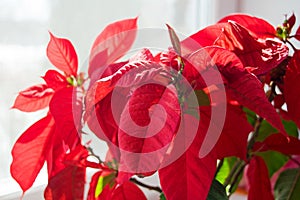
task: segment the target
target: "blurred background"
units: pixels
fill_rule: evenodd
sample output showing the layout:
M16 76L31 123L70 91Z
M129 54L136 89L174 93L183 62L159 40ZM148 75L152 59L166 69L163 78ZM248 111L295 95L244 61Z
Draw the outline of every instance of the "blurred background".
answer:
M250 0L152 0L90 0L86 1L74 0L0 0L0 153L1 157L0 166L0 199L19 199L20 189L16 182L10 178L9 166L12 160L10 152L13 144L23 131L44 115L46 111L42 111L34 113L23 113L17 110L10 109L19 91L42 81L41 77L48 69L53 68L46 57L46 49L49 39L48 31L51 31L54 35L67 38L72 41L79 57L79 62L82 67L88 56L93 41L100 32L108 23L125 18L139 17L138 24L140 28L154 28L165 29L165 23L169 24L182 34L187 36L208 25L214 23L224 16L230 13L241 12L264 18L275 26L282 23L285 14L295 13L296 17L300 17L300 5L299 0ZM24 199L42 199L42 187L46 180L46 175L44 171L38 178L34 188L28 192ZM103 156L105 151L103 144L95 142L96 152ZM149 193L149 199L159 199L152 197ZM149 182L156 180L155 176ZM297 20L295 27L300 24ZM238 199L241 197L234 197L231 199Z

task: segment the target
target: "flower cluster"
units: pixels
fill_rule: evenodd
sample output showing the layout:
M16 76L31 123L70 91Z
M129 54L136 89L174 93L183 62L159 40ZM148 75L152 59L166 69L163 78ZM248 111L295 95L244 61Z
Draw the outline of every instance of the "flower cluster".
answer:
M250 199L274 199L274 194L279 198L288 194L298 197L300 193L293 186L294 182L299 185L300 166L299 162L300 146L297 129L300 125L299 83L300 61L300 53L291 42L291 38L300 39L300 28L293 34L292 29L297 19L294 14L276 29L263 19L243 14L233 14L225 17L215 24L207 27L183 40L179 39L172 27L167 25L171 46L167 49L157 53L148 48L142 48L129 58L124 57L130 50L138 33L137 18L118 21L107 26L95 40L90 53L87 73L78 72L78 57L70 40L56 37L50 33L50 41L47 48L47 57L57 70L48 70L43 77L45 83L30 87L18 94L13 107L25 112L32 112L49 107L47 115L28 128L16 142L12 150L13 160L11 166L11 174L25 192L30 188L45 162L48 170L48 184L44 193L45 200L83 199L86 180L86 168L92 168L96 170L89 184L87 199L136 199L143 200L147 198L139 187L145 187L159 192L161 199L175 200L194 199L226 199L237 190L247 190ZM84 143L82 137L84 127L89 127L90 134L94 134L107 143L109 150L104 161L93 153L90 142ZM150 186L139 181L136 177L150 176L158 172L161 188ZM239 183L242 178L249 180L246 186ZM98 162L89 160L90 155L98 158ZM294 162L294 166L288 162Z

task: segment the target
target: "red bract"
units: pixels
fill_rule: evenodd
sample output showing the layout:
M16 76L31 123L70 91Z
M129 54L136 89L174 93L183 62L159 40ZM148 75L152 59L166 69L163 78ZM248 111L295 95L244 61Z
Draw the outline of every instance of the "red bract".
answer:
M87 167L86 160L88 153L87 149L80 145L78 145L75 149L69 153L64 156L63 163L67 165L54 176L49 179L48 185L45 191L44 195L46 200L67 199L83 199L84 192L85 176L85 168Z
M300 72L300 51L296 51L289 64L286 73L284 80L284 97L286 101L288 113L289 116L294 120L298 127L300 127L300 111L299 113L300 107L300 100L299 102L300 94L299 90Z
M45 75L45 76L42 77L45 81L48 87L49 87L56 91L65 87L67 87L68 83L65 76L64 76L55 70L48 70Z
M229 51L222 48L214 47L207 47L190 55L187 59L198 65L193 66L199 68L198 71L203 71L202 66L209 66L213 60L213 64L215 64L224 78L225 83L225 87L230 98L237 101L242 105L248 107L259 115L265 118L284 135L287 135L284 128L282 124L279 116L273 106L271 105L266 96L261 83L256 76L246 70L241 62L237 56ZM196 75L194 78L196 81L200 74Z
M15 108L20 110L24 112L33 112L47 107L52 97L54 92L49 86L44 84L39 84L41 85L36 85L29 88L25 90L20 92L16 99L12 108Z
M49 179L49 182L47 187L45 190L44 194L45 200L64 200L71 199L83 199L84 192L85 176L85 168L81 168L76 166L68 166L62 170L55 176Z
M34 124L22 134L22 135L16 142L14 146L12 151L13 161L11 167L11 173L13 177L19 184L24 192L28 190L32 185L44 163L48 156L48 151L52 144L51 142L55 128L53 119L50 114L44 118Z
M130 182L126 182L118 186L116 186L116 188L112 194L111 196L111 200L126 200L133 199L142 200L146 200L146 198L142 191L134 184Z
M159 170L159 175L162 188L165 194L167 199L175 200L188 199L186 200L194 199L205 200L210 188L211 183L214 176L216 165L216 157L212 154L207 155L205 158L199 159L199 151L208 127L207 126L210 119L200 117L201 120L198 132L192 144L188 147L186 141L182 140L175 140L173 144L182 148L188 148L183 155L166 167ZM189 136L188 132L189 132L191 127L197 127L198 121L195 117L185 114L182 128L185 132L187 141ZM178 153L176 149L169 154L171 159L174 155ZM165 159L169 159L167 156Z
M136 35L137 29L137 18L129 19L116 22L109 25L99 34L94 43L91 50L90 63L88 73L91 78L96 76L98 78L100 68L112 63L124 55L130 48L134 41Z
M266 200L273 200L274 198L272 193L270 180L268 176L268 170L263 159L257 156L255 156L255 157L251 159L248 170L247 171L247 176L249 183L249 194L248 199L251 200L263 199Z
M125 65L114 74L112 76L101 79L94 84L88 92L86 100L88 113L92 114L86 118L91 129L101 138L107 141L115 158L118 159L118 152L114 151L113 143L124 151L120 154L121 163L125 164L119 167L126 171L133 170L139 172L146 170L145 161L141 162L143 166L137 167L140 165L139 156L132 157L126 153L126 151L144 154L154 151L163 147L172 140L173 135L176 131L178 121L180 113L176 93L166 86L161 86L162 83L167 83L171 80L161 75L167 73L162 66L152 62L146 61L136 62L136 61ZM166 111L166 123L161 109L158 105L162 106ZM159 161L156 162L152 161L153 165L159 166ZM101 112L105 111L109 115L102 116ZM96 104L96 110L92 112L93 104ZM95 121L94 114L97 116L98 124ZM165 125L161 123L161 127L157 129L161 120ZM157 155L151 158L160 160ZM160 128L162 128L161 132L155 135ZM127 135L130 132L131 136Z
M210 46L212 46L216 40L222 32L222 30L226 25L228 23L219 23L217 24L211 25L190 36L181 42L183 53L183 55L191 53L203 47Z
M300 41L300 26L299 26L296 32L295 37L296 39Z
M274 40L269 39L265 40L259 40L253 37L249 34L249 30L234 22L229 22L224 28L218 38L214 43L216 45L226 48L226 49L234 52L240 59L243 63L245 67L255 68L250 71L256 75L262 75L268 72L272 69L276 67L286 58L288 54L288 50L286 46L282 43Z
M246 118L245 114L240 106L227 105L227 109L225 122L224 127L221 134L219 139L214 149L215 153L218 157L219 160L226 157L235 156L240 158L246 160L247 152L247 143L249 135L253 128L248 122ZM236 124L240 124L237 128Z
M78 66L78 62L77 55L73 46L69 40L55 37L51 32L50 34L51 38L47 48L47 54L48 58L54 66L64 72L69 76L72 75L76 78Z
M289 141L285 140L285 139L282 135L278 134L273 134L267 138L262 142L257 142L254 147L254 150L261 151L265 151L272 150L280 152L287 155L300 155L300 143L299 139L294 137L290 136Z
M180 109L175 88L171 86L170 87L166 87L156 84L148 84L142 86L134 91L128 103L125 107L121 115L118 134L119 146L124 152L122 151L120 159L121 164L119 169L138 173L145 172L150 172L159 168L162 159L167 150L168 144L172 141L173 137L177 130L178 123L180 118ZM152 153L150 157L149 153ZM129 154L125 152L130 152Z
M56 92L53 97L51 101L49 106L51 114L52 114L56 124L57 139L64 142L68 145L70 149L73 149L80 141L81 120L82 106L82 94L78 91L72 87L66 87Z
M218 21L220 22L217 23L224 23L230 21L234 21L239 24L251 31L251 34L257 37L262 38L274 38L276 34L274 27L266 21L260 18L244 14L233 14L225 17Z
M295 17L294 12L287 20L288 25L287 25L290 30L292 29L296 21L296 15Z

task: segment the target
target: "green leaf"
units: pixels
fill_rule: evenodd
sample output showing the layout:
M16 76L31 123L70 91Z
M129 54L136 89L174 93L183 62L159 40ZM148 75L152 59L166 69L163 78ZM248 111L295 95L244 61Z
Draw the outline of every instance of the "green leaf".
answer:
M99 196L102 192L104 187L111 182L111 181L115 176L115 174L113 173L108 174L110 175L104 176L101 175L98 180L95 191L95 196L96 198L99 197Z
M179 56L181 55L181 50L180 41L173 28L167 24L166 24L168 28L169 33L172 45L174 49Z
M263 120L260 126L259 133L257 138L256 141L262 141L272 134L274 133L278 133L278 130L271 125L270 123L265 120ZM296 125L293 121L281 120L284 127L287 133L291 136L298 137L298 130ZM249 109L244 107L243 109L246 114L248 122L253 126L254 126L257 119L257 115L254 112Z
M288 161L288 157L283 154L280 153L275 151L265 151L267 152L261 152L256 154L260 156L264 159L264 160L267 166L269 172L269 176L272 177L272 175L282 167ZM257 139L257 141L262 141L264 140L269 136L275 133L278 133L278 130L276 129L265 120L263 120L260 127L259 132ZM291 136L298 137L298 132L297 127L295 123L291 121L282 120L282 122L287 133Z
M222 184L224 184L226 179L228 176L232 168L237 160L237 158L235 157L226 157L228 158L224 158L223 163L220 169L217 174L216 179L218 181Z
M282 172L279 176L275 185L275 199L278 200L299 200L300 198L300 169L298 168L296 169L288 169Z
M273 177L271 176L276 172L288 161L288 157L278 152L274 151L267 151L265 152L260 152L256 154L263 158L265 162L268 169L269 175L269 177Z
M290 121L282 120L283 126L284 124L285 129L288 134L288 135L293 136L297 138L298 138L298 129L296 124L292 121Z
M97 197L102 193L104 186L103 179L105 178L102 176L100 176L98 180L98 182L96 186L95 195L95 197Z
M228 196L227 195L224 187L221 183L216 180L213 180L210 190L208 195L207 200L228 200Z
M274 133L278 133L277 129L276 129L269 123L265 120L264 119L261 123L261 125L259 131L258 136L256 140L257 141L262 141L264 140L269 136Z
M162 194L161 192L160 196L160 200L166 200L166 198L163 192Z
M216 180L220 182L220 183L224 185L227 180L226 180L238 159L237 157L226 157L228 158L224 158L223 163L216 176ZM243 176L243 172L242 172L237 179L236 183L233 185L229 185L225 188L227 192L228 193L232 193L237 189L240 182Z
M256 113L245 107L244 106L243 110L246 114L248 122L253 126L254 126L257 119L257 117Z
M210 105L210 100L208 95L202 90L196 90L194 91L196 96L197 97L199 106L206 106Z

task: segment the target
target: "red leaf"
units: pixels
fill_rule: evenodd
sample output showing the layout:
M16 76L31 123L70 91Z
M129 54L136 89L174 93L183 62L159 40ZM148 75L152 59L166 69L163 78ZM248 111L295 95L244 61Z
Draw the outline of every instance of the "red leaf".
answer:
M296 39L300 41L300 26L299 26L296 32L295 37Z
M247 150L247 144L249 133L254 129L248 122L245 114L240 106L235 106L228 104L226 110L226 114L225 123L222 132L218 141L214 148L216 156L220 159L231 156L236 156L242 159L246 160ZM200 112L204 112L203 108Z
M288 18L287 23L288 21L289 30L293 30L292 29L296 21L296 17L295 17L294 13Z
M280 109L282 109L280 108L284 105L285 101L284 96L279 94L278 96L277 94L274 98L274 107Z
M172 49L170 49L166 52L161 52L155 56L154 60L164 66L173 68L174 69L177 71L179 71L181 66L179 61L178 58L178 54Z
M68 145L71 150L78 144L80 137L80 132L82 125L81 126L82 103L82 98L80 93L77 88L71 87L67 87L69 88L64 88L56 92L53 97L50 103L50 111L55 121L56 125L56 135L58 136L57 140L64 141Z
M51 115L47 115L46 117L40 120L27 129L16 142L12 150L13 160L11 166L11 174L14 179L18 182L24 192L30 188L35 180L47 157L48 151L52 144L51 142L55 127L53 119Z
M154 58L150 50L146 48L143 48L143 49L139 51L129 59L129 62L146 61L153 61L154 59Z
M283 43L275 41L270 39L266 40L258 40L250 35L249 31L235 22L229 22L227 26L224 27L223 32L215 42L214 44L225 48L228 50L232 51L239 57L243 64L247 67L253 67L252 73L256 75L260 75L264 74L280 64L288 55L288 48Z
M268 170L265 163L263 159L257 156L256 156L251 159L247 172L247 175L249 183L250 188L249 186L248 199L251 200L263 199L266 200L274 200L274 198L272 193L270 179L269 180Z
M171 41L172 45L174 49L178 56L179 55L180 57L181 53L181 47L179 39L176 33L172 27L167 24L166 23L169 33L169 34Z
M297 138L291 136L289 137L289 141L287 141L285 137L279 134L273 134L267 138L262 142L256 142L254 146L254 151L265 151L272 150L280 152L287 155L300 155L300 140Z
M133 183L129 181L117 186L115 190L113 192L110 200L147 200L146 196L144 194L139 188L138 186L137 186Z
M276 33L276 32L273 26L263 19L248 15L244 14L233 14L225 17L218 21L220 22L217 23L222 23L230 21L234 21L241 25L252 32L253 33L258 37L263 38L275 37Z
M100 34L96 39L91 49L90 64L88 72L89 76L92 77L92 74L99 68L112 63L124 55L130 48L133 43L136 36L137 28L137 17L132 19L128 19L115 22L107 26Z
M120 68L112 75L99 80L92 85L88 91L86 97L86 109L88 113L93 107L96 104L108 95L114 88L117 83L119 87L131 87L135 84L139 84L143 82L145 78L149 80L153 78L163 71L161 65L148 61L141 61L129 63L125 65Z
M124 109L120 120L118 138L119 146L122 150L119 170L127 172L138 173L147 173L157 170L161 163L163 157L167 150L168 145L172 140L177 130L178 123L180 119L180 106L178 101L176 89L170 85L167 87L153 83L144 85L136 89L132 94L127 104Z
M124 108L125 105L122 104L126 102L122 102L113 105L114 107L115 112L113 114L112 110L111 99L112 94L107 95L102 101L97 104L96 104L94 112L90 112L90 114L87 118L87 123L90 129L97 136L102 140L107 142L108 145L114 159L118 161L119 161L119 149L115 147L119 147L118 138L118 126L121 113ZM121 94L115 90L114 93L115 97L119 99L125 99L125 96Z
M219 36L222 32L222 30L226 25L227 27L227 23L220 23L212 25L211 25L205 28L190 36L181 42L182 49L183 53L181 54L186 55L193 52L198 50L204 47L213 45L215 41Z
M48 106L54 92L51 88L44 84L39 84L41 85L36 85L26 89L26 90L20 92L16 99L12 108L15 108L25 112L33 112L44 108Z
M244 70L243 65L235 54L226 50L222 48L214 47L208 47L189 55L188 60L195 65L194 66L200 72L204 71L204 66L216 65L222 75L225 79L225 87L227 91L227 95L233 99L237 101L242 105L247 107L255 112L259 115L267 120L283 134L287 135L283 126L280 118L276 111L272 105L268 100L262 86L261 82L257 78L257 77L250 73L245 69ZM196 81L200 75L199 73L198 76L194 75ZM213 78L211 81L214 82Z
M70 165L80 167L87 167L87 158L89 154L87 149L83 146L80 144L78 145L77 145L75 149L66 155L64 159L64 163L67 165Z
M64 163L64 159L67 152L70 151L70 147L69 149L68 147L62 139L60 133L56 130L54 130L52 139L51 144L52 142L51 148L49 148L46 162L47 162L48 178L49 179L55 176L64 169L66 168L66 165Z
M74 199L78 200L82 199L83 200L84 193L85 175L85 168L82 168L74 166L68 166L53 177L49 180L47 188L45 190L44 194L45 200L69 200Z
M66 80L66 77L61 74L55 70L48 70L45 75L45 76L42 77L45 81L48 87L49 87L56 91L62 88L67 87L68 83Z
M293 56L290 62L286 71L286 74L284 78L284 97L286 101L287 106L288 114L293 120L298 125L296 126L300 127L300 100L299 102L300 94L300 90L299 86L300 82L300 51L296 51Z
M216 162L217 160L213 154L210 154L203 158L199 159L199 151L207 129L207 125L210 122L204 121L203 113L200 111L201 116L200 117L200 126L197 134L191 145L187 145L187 141L193 128L197 128L198 123L198 119L190 115L186 114L184 115L182 123L185 124L181 127L186 137L180 138L175 139L174 144L175 148L166 159L171 159L171 164L159 170L159 176L162 189L165 195L168 200L195 200L193 199L202 200L206 200L207 195L210 189L210 186L214 177L216 166ZM178 152L178 148L188 149L175 161L174 157Z
M75 77L77 76L78 62L78 60L76 52L72 44L69 40L55 37L51 32L50 35L50 42L48 43L47 50L47 56L50 61L53 65L67 74L68 76L72 75Z

